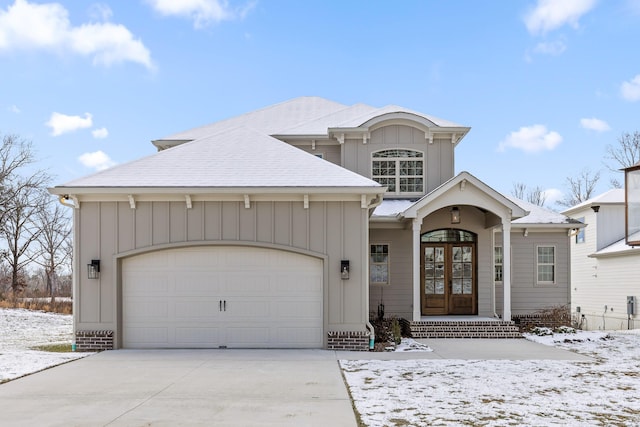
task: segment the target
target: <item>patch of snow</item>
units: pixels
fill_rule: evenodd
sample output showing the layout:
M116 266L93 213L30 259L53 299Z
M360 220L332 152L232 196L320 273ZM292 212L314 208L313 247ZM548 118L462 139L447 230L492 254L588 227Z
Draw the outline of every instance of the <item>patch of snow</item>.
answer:
M395 349L396 352L432 352L433 350L425 344L421 343L410 338L402 338L401 342Z
M58 353L32 350L33 347L41 345L72 342L72 316L19 309L0 309L0 383L86 356L89 353Z
M525 336L529 339L587 355L593 358L592 362L541 360L508 361L504 360L341 360L340 363L357 409L364 424L369 426L398 425L438 425L447 426L470 425L500 426L517 425L640 425L640 358L640 332L588 332L578 331L574 334L557 334L546 336Z

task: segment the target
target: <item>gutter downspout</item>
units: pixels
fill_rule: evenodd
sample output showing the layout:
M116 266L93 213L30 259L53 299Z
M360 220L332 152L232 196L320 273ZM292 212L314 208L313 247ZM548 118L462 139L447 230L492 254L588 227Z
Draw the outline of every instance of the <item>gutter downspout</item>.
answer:
M375 346L375 329L368 318L365 325L370 334L369 339L369 351L373 350ZM384 196L380 194L375 197L368 206L369 212L369 219L375 209L375 208L381 204ZM370 286L368 273L367 275L366 300L368 305L370 296L369 295L369 290ZM367 224L367 235L366 239L367 243L366 249L369 250L369 227ZM369 256L367 256L367 272L369 269L369 263L368 265Z

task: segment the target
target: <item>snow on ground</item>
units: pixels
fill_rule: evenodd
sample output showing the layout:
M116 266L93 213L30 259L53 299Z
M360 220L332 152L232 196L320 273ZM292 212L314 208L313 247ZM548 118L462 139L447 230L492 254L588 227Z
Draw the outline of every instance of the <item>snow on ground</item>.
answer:
M582 362L539 360L514 361L496 360L372 360L340 361L356 407L364 424L368 426L422 426L427 425L456 426L461 425L496 426L531 425L537 426L566 425L574 426L607 425L640 426L640 330L617 332L579 332L575 334L556 334L544 337L527 335L528 339L587 355L593 358L593 362Z
M58 353L32 350L33 346L58 343L72 343L72 316L19 309L0 309L0 383L13 379L88 355L88 353Z

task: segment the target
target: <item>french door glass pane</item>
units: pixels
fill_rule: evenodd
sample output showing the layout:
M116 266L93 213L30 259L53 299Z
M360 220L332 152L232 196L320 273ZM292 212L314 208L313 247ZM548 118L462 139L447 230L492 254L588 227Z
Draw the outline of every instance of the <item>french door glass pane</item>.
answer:
M435 284L434 279L426 279L425 282L425 294L434 294L435 292Z
M435 284L435 294L444 294L444 280L442 279L436 279Z
M453 279L452 282L452 290L453 294L461 294L463 293L462 284L462 280L460 279Z
M472 284L472 280L470 279L463 279L463 293L466 294L472 294L472 289L473 291Z

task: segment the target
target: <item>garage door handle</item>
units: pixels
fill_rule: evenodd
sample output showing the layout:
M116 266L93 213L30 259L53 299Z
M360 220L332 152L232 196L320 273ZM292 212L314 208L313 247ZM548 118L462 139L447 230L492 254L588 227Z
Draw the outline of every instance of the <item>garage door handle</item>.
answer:
M222 311L222 300L219 300L219 311Z
M224 300L223 305L225 313L226 311L226 300Z

